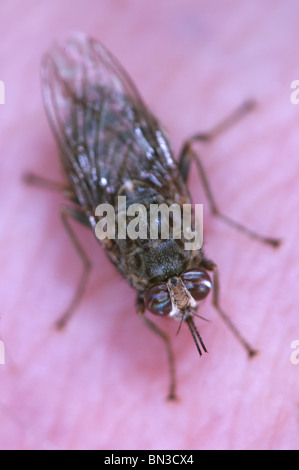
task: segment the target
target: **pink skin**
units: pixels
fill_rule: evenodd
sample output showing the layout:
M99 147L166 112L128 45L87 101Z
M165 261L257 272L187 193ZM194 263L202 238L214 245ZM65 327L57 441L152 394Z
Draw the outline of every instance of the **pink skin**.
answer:
M299 107L290 103L290 82L298 78L298 55L296 51L298 5L295 0L273 6L272 1L242 3L232 0L220 6L198 6L198 1L176 2L166 0L158 6L155 2L127 1L124 8L115 3L89 0L71 2L54 0L48 4L27 0L20 9L17 1L1 8L0 78L6 84L6 104L0 105L1 159L1 262L2 266L0 336L5 345L6 365L0 365L0 449L92 449L298 449L298 366L291 363L291 341L299 339L298 314L298 177ZM135 294L106 258L92 233L74 223L79 237L94 265L84 297L65 331L57 333L52 325L71 299L80 275L81 264L63 229L59 215L61 195L24 186L20 178L28 170L56 180L60 178L58 154L41 102L39 70L40 57L55 38L63 38L71 30L81 30L102 40L128 69L149 105L167 127L176 155L183 140L195 132L208 130L246 99L252 97L259 101L257 109L210 145L196 145L220 208L227 214L264 234L284 237L284 245L277 251L251 240L211 217L195 167L191 169L190 186L195 202L205 203L205 254L219 265L221 285L221 304L246 337L261 353L251 361L211 307L211 296L200 306L199 313L209 319L210 323L197 319L197 325L209 352L200 359L186 327L176 337L177 323L161 319L158 323L170 334L176 355L178 402L167 402L168 372L164 345L135 317Z

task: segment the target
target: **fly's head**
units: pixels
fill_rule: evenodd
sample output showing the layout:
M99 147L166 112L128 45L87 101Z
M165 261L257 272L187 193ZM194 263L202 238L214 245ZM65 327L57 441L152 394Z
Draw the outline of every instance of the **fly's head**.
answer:
M145 307L152 313L159 316L170 317L178 321L182 324L183 321L187 323L193 339L200 355L202 355L202 350L207 351L199 333L194 323L193 318L196 314L197 309L200 301L207 297L212 287L212 282L208 273L203 268L188 270L180 276L176 276L169 278L167 282L155 285L145 291L144 298Z

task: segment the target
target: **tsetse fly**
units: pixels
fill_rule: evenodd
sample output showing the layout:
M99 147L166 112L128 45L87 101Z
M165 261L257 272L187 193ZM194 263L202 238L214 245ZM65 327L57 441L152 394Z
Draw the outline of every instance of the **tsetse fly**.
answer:
M99 204L109 204L116 208L119 196L126 196L126 205L142 203L148 212L151 204L192 204L186 182L192 160L196 165L213 214L251 236L275 247L279 245L279 240L263 237L239 224L220 213L217 207L201 163L193 148L194 142L210 140L243 116L252 106L252 102L246 102L208 134L195 134L183 144L178 163L174 160L172 151L158 121L145 104L131 79L121 65L101 43L83 34L72 34L66 41L55 45L42 61L42 90L46 112L58 145L67 184L62 185L40 180L42 184L62 190L71 205L63 206L61 214L64 225L84 265L83 273L71 304L57 324L62 327L73 312L83 294L91 264L83 248L78 241L68 219L72 218L95 231L97 221L95 210ZM167 351L170 374L169 399L176 398L175 362L170 340L167 334L146 315L146 310L157 316L168 317L178 321L178 325L187 324L199 354L208 351L194 322L200 302L213 290L213 305L251 357L257 352L237 329L219 305L219 283L217 265L205 256L202 249L184 250L184 234L179 240L174 237L151 239L147 230L147 238L107 238L100 241L110 260L137 292L137 313L146 325L164 341ZM32 174L27 179L33 182L39 182Z

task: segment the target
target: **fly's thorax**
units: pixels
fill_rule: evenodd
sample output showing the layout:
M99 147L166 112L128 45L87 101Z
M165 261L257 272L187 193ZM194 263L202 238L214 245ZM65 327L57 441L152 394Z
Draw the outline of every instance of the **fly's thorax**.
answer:
M181 222L181 211L169 212L169 236L163 237L162 223L163 219L157 216L151 221L151 205L164 200L151 192L147 192L144 187L143 196L147 194L148 198L140 199L145 203L137 202L139 197L133 198L131 190L135 186L133 181L132 186L126 182L125 188L131 193L129 201L135 204L130 214L128 202L118 205L115 215L115 238L109 241L109 250L107 240L101 241L108 255L121 273L137 291L141 292L155 284L166 281L174 276L178 276L194 266L199 266L202 256L201 250L190 250L184 248L189 241L185 236ZM174 223L180 225L179 238L174 237ZM139 212L137 220L133 216L135 208ZM151 222L154 226L154 235L151 230ZM165 200L161 204L168 206ZM139 203L144 209L140 210ZM128 230L133 227L133 232Z
M181 195L177 202L173 202L175 198L165 198L158 189L148 182L136 180L126 180L119 189L115 200L116 212L115 222L118 229L115 239L115 244L120 255L120 263L118 267L134 288L142 290L152 283L167 279L182 272L190 259L191 253L185 247L186 240L183 232L182 215L182 205L190 202L187 194Z
M122 254L121 261L123 268L124 275L135 289L141 291L145 289L149 286L159 282L162 282L184 271L190 260L192 252L184 250L181 240L159 240L150 240L142 244L140 240L131 241L131 250L121 250ZM123 245L119 239L118 244L122 248L129 243L123 240Z

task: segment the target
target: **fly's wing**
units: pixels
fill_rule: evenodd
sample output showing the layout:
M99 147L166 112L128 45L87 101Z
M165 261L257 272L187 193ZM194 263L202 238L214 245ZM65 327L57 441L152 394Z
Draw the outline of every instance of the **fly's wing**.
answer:
M80 204L87 212L91 212L100 203L106 202L115 204L115 196L120 187L130 181L136 180L149 185L162 196L175 199L175 193L183 191L183 183L178 173L177 166L173 159L167 142L155 118L144 104L133 83L123 68L102 44L82 34L75 34L64 42L55 46L51 52L45 56L42 65L42 87L45 105L52 129L60 148L63 165L67 176Z

